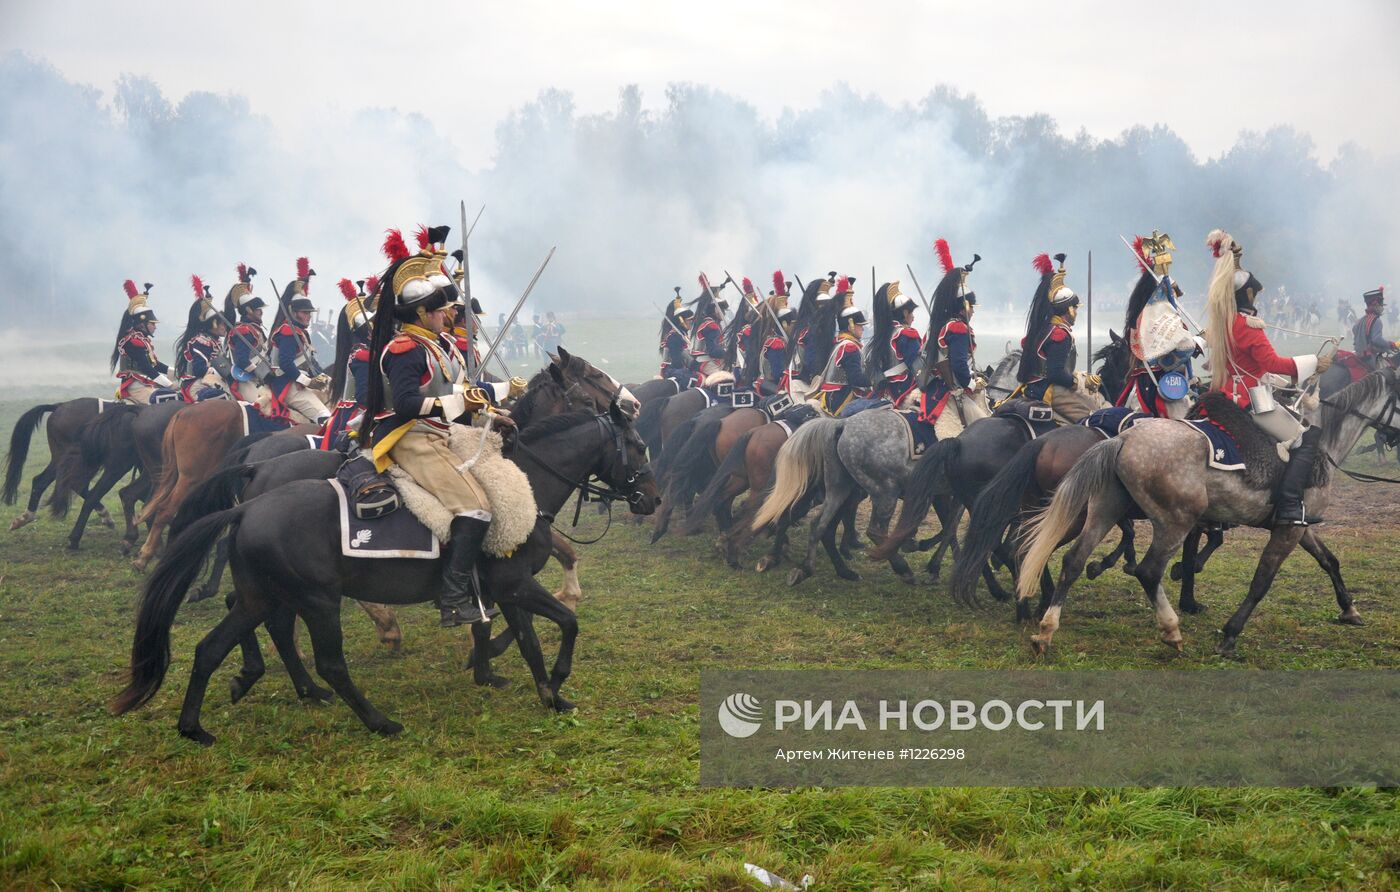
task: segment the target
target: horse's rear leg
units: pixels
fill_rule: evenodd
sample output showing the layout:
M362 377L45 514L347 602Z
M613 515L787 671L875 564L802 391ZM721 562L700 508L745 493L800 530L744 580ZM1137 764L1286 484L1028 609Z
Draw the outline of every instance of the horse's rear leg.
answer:
M14 519L9 527L10 531L14 531L34 521L43 494L56 478L57 470L52 458L48 465L35 476L31 483L31 492L26 510Z
M839 522L843 531L839 548L840 553L843 559L848 562L854 560L855 552L862 544L857 528L856 510L862 498L858 497L847 504Z
M1162 583L1170 558L1181 549L1183 540L1194 527L1194 519L1183 517L1173 520L1154 520L1152 544L1138 566L1136 575L1152 608L1162 635L1162 641L1180 653L1183 649L1183 640L1179 626L1179 619L1171 604Z
M194 603L215 596L218 592L223 574L228 562L229 536L224 536L216 543L214 557L211 563L211 569L206 581L194 594L187 603Z
M1338 605L1341 611L1338 622L1351 625L1360 625L1365 624L1356 608L1340 574L1340 562L1315 532L1313 527L1306 530L1299 544L1312 555L1328 575L1333 584Z
M933 500L933 507L940 523L940 530L938 547L927 563L925 569L933 581L937 581L941 574L941 564L950 547L957 556L957 529L965 509L961 502L945 496L936 496Z
M231 609L197 646L189 684L187 688L177 727L181 735L208 747L216 738L203 729L200 722L200 715L209 680L235 645L252 632L265 617L267 613L253 614L239 600Z
M1032 649L1038 656L1046 653L1059 626L1060 615L1068 590L1081 574L1090 556L1121 515L1121 506L1116 499L1096 497L1090 501L1087 513L1088 517L1080 534L1068 551L1063 561L1059 579L1049 605L1040 621L1038 633L1031 636Z
M272 611L265 624L271 639L300 699L307 702L327 703L334 699L334 692L316 684L298 652L294 637L296 613L288 607L280 606Z
M350 707L369 730L387 735L399 734L403 726L391 720L370 703L352 682L344 659L339 597L316 594L314 603L303 609L301 614L311 637L317 672Z
M1203 533L1202 527L1196 526L1186 535L1183 545L1181 561L1174 565L1171 572L1171 579L1182 581L1178 602L1178 609L1187 614L1199 614L1205 610L1206 606L1194 597L1195 581L1198 570L1198 553Z
M151 479L143 470L138 475L136 480L120 489L119 496L122 506L125 524L125 528L122 540L122 554L129 554L139 537L139 528L136 522L136 504L138 500L149 499L151 492Z
M872 497L872 510L870 523L867 532L872 541L877 545L884 542L888 535L888 526L898 502L897 493L881 493ZM889 560L890 567L902 581L913 586L917 582L914 574L902 553L896 550Z
M77 519L70 533L67 550L74 551L78 550L90 515L95 511L105 514L107 510L101 505L101 500L125 473L127 469L116 470L105 468L96 485L91 488L83 502ZM105 525L115 527L108 514Z

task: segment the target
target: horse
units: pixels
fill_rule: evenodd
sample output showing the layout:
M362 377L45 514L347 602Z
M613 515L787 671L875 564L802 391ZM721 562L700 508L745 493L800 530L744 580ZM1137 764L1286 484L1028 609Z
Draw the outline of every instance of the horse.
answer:
M973 421L958 438L938 442L923 454L902 493L903 505L895 531L870 554L875 559L884 558L916 533L931 505L939 496L952 495L957 503L948 519L939 514L943 528L956 527L963 510L981 503L984 489L1024 451L1033 449L1033 456L1015 465L1019 476L1004 485L1019 503L1029 475L1048 489L1069 470L1076 459L1102 438L1096 431L1081 425L1066 425L1038 438L1032 438L1026 424L1016 418L994 416ZM983 525L970 527L968 536L976 538L957 559L961 574L955 574L954 598L961 603L973 603L977 575L982 575L995 599L1004 601L1012 598L996 579L986 559L1001 543L999 527L992 536L993 522L984 518L993 512L984 509ZM1109 343L1095 354L1103 389L1110 393L1120 392L1125 385L1129 353L1126 341L1111 331ZM1125 523L1119 550L1103 563L1107 568L1125 551L1132 562L1132 523ZM936 580L944 551L951 545L952 537L945 537L929 565L930 573ZM997 510L1003 508L1004 498L994 503ZM1002 559L1009 562L1011 556L1003 552Z
M661 508L655 516L655 530L651 539L653 544L666 534L672 512L678 507L689 509L697 494L701 492L744 435L768 422L768 415L759 408L718 405L705 410L683 425L670 439L657 466L657 474L663 485L665 494Z
M32 479L30 495L26 510L14 519L9 527L12 532L34 521L44 493L57 479L61 467L79 448L79 433L85 424L113 405L112 401L84 397L57 403L36 405L22 414L13 429L6 464L6 472L0 499L6 505L15 505L32 435L48 414L46 434L50 454L48 464ZM70 493L65 486L55 490L52 502L56 516L65 512ZM99 516L104 524L110 527L116 526L105 508L98 508Z
M1209 446L1196 431L1166 419L1146 419L1116 438L1092 447L1059 485L1049 505L1028 522L1018 594L1028 598L1054 551L1073 534L1082 514L1085 519L1063 561L1060 575L1031 646L1038 655L1046 652L1057 629L1065 596L1104 533L1137 506L1153 525L1153 542L1135 572L1151 604L1165 643L1181 651L1183 642L1178 619L1160 584L1168 559L1193 529L1203 523L1220 523L1272 529L1245 599L1224 626L1217 654L1229 657L1252 612L1266 594L1281 563L1300 542L1323 566L1335 569L1338 562L1312 527L1271 527L1274 482L1283 467L1270 439L1225 397L1216 403L1242 417L1230 427L1246 456L1245 472L1214 471L1207 464ZM1331 498L1329 464L1339 464L1367 427L1390 430L1400 396L1400 373L1387 367L1347 386L1332 398L1321 398L1322 453L1306 494L1308 514L1322 515ZM1342 624L1361 624L1361 618L1338 575L1333 582ZM1211 417L1221 420L1213 407Z
M174 617L209 548L228 529L236 595L232 609L198 645L178 725L180 734L208 746L216 739L201 727L200 714L208 680L231 649L260 623L276 617L279 631L273 635L290 673L306 675L305 668L286 647L291 614L301 615L311 635L317 671L370 730L390 736L403 729L373 706L353 684L344 660L339 613L344 596L392 604L423 603L439 594L443 558L362 560L341 555L337 496L323 481L296 481L195 522L172 540L165 557L144 585L133 643L129 683L110 705L120 715L148 701L158 690L169 667L169 636ZM594 475L641 515L655 510L659 493L647 467L645 446L632 428L629 417L613 404L606 415L578 412L546 419L519 434L514 459L528 477L539 513L529 538L506 557L487 557L481 563L483 589L499 605L532 671L540 701L559 712L574 708L559 692L570 671L578 624L572 611L554 599L533 577L549 558L550 522L578 487ZM544 616L559 624L562 642L553 668L548 674L529 614Z
M570 354L561 346L547 365L532 377L525 392L511 409L512 418L520 428L527 428L534 420L580 409L602 412L615 400L628 417L636 417L640 404L627 387L580 356ZM238 442L226 452L223 467L229 468L248 463L258 463L313 448L306 435L289 431L249 435ZM564 570L564 578L556 597L575 610L582 593L578 575L579 557L567 539L555 530L553 534L553 556ZM227 559L226 548L220 543L208 579L190 601L199 601L216 595ZM212 511L228 507L199 498L193 511L180 510L172 530ZM323 477L332 476L339 463L325 464ZM385 635L386 623L376 616L376 623Z

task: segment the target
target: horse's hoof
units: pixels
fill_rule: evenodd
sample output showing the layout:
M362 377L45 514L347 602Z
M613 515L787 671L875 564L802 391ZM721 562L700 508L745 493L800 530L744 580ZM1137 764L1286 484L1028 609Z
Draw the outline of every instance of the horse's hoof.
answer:
M1177 562L1171 567L1170 574L1170 579L1173 581L1180 581L1182 578L1182 562Z
M484 676L474 676L474 683L479 686L488 686L497 689L504 689L510 686L512 683L510 679L492 672Z
M764 557L760 558L755 567L757 573L763 573L776 566L780 563L780 560L769 555L765 555Z
M301 701L316 704L322 704L329 703L334 700L335 695L333 691L312 684L305 689L298 691L298 696Z
M1338 622L1344 624L1355 626L1359 626L1364 625L1364 621L1359 613L1354 606L1349 608L1339 616Z
M1087 579L1092 580L1097 578L1103 573L1105 568L1100 562L1095 561L1089 563L1085 569L1085 575Z
M191 604L211 598L217 594L217 589L212 589L208 587L201 587L195 592L194 596L188 599L187 603Z
M105 528L115 530L115 523L111 516L106 513L99 518L101 523Z
M66 551L70 553L75 553L79 551L79 544L76 542L69 541L66 546Z
M131 561L132 568L139 573L143 573L145 572L148 561L139 557Z
M1162 642L1169 647L1173 648L1178 655L1184 653L1184 640L1178 631L1171 634L1164 634L1162 637Z
M900 574L896 574L901 581L910 586L917 586L917 577L912 573Z
M1236 656L1235 649L1236 642L1234 638L1226 638L1217 645L1216 650L1217 656L1224 658L1230 658Z
M847 569L837 569L837 575L841 578L848 581L860 581L861 577L857 572Z
M1138 567L1136 563L1125 562L1122 568L1123 574L1131 576L1136 576Z
M564 698L556 692L554 695L552 707L557 713L566 713L576 709L576 704Z
M381 639L381 642L391 654L399 654L402 649L402 638L394 638L392 639Z
M13 520L9 528L11 532L20 529L35 520L35 514L29 511L25 511Z
M181 727L179 730L180 735L197 743L202 746L206 747L210 746L216 741L216 737L206 731L202 727L196 726L190 729Z
M387 720L377 727L371 729L376 733L385 736L395 736L399 734L403 731L403 726L399 723L391 720Z
M796 586L806 579L810 577L810 573L799 567L794 569L789 576L788 580L788 584L791 588Z
M1041 657L1047 653L1050 644L1050 640L1047 636L1037 635L1033 635L1030 640L1031 648L1034 656Z
M1180 602L1178 608L1181 612L1193 615L1197 615L1205 612L1208 606L1203 603L1195 600L1186 602Z
M665 530L654 530L651 536L649 544L655 545L661 538L663 538L666 532Z
M229 681L230 702L235 704L245 697L253 685L253 681L245 684L241 677L235 677Z

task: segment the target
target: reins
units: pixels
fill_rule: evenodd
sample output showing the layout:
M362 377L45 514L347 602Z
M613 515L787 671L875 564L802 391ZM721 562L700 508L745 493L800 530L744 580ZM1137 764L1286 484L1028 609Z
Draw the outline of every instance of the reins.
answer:
M548 474L569 487L569 495L578 490L578 497L571 526L576 528L580 518L582 506L585 501L602 502L607 508L607 522L603 531L595 539L585 540L574 538L555 524L555 515L548 512L538 511L538 516L546 520L556 532L572 542L583 545L594 544L602 539L610 529L612 522L612 502L622 500L634 505L643 497L636 484L648 473L645 469L628 473L626 478L627 492L608 485L593 482L591 473L580 480L574 480L556 469L536 452L517 440L515 448L527 455ZM599 414L593 419L605 437L611 432L617 459L626 471L626 448L622 430L605 415Z
M1380 417L1372 418L1348 406L1344 406L1329 399L1318 398L1320 403L1351 416L1361 418L1367 426L1375 430L1383 443L1392 448L1400 443L1400 428L1395 424L1397 411L1397 396L1393 388L1389 393L1387 401ZM1339 471L1358 482L1400 484L1400 479L1385 477L1347 470L1340 465L1330 454L1326 454L1327 461Z

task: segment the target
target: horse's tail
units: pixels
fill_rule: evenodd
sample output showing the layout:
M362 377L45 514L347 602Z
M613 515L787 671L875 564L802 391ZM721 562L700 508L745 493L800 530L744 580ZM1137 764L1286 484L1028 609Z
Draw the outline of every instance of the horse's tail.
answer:
M683 421L668 437L659 457L653 464L653 471L658 480L665 480L673 467L676 467L679 455L687 446L700 422L699 414Z
M165 500L169 498L174 489L179 476L177 457L177 433L181 427L182 418L177 414L166 427L162 435L161 454L161 469L152 493L141 513L137 518L137 523L143 523L156 516L158 510Z
M178 535L187 527L205 516L232 508L237 502L246 484L256 470L254 465L244 464L220 470L192 491L182 502L169 527L169 535L173 537Z
M22 414L13 429L7 461L6 473L3 485L3 502L8 505L15 504L32 435L42 421L45 415L57 409L59 404L39 404Z
M970 603L981 569L1001 540L1008 525L1022 507L1026 490L1034 478L1035 468L1046 439L1037 438L1022 446L1008 463L991 478L974 503L960 553L955 562L951 585L952 596L960 603Z
M922 455L912 471L901 495L902 502L901 509L895 528L883 542L869 553L873 560L888 560L903 543L915 534L930 510L934 496L942 483L946 482L946 466L960 454L961 443L958 438L938 441Z
M149 701L160 688L170 663L170 628L189 588L201 574L206 556L227 527L236 524L247 504L199 519L181 535L172 538L160 562L143 587L132 646L129 684L110 703L112 714L123 714Z
M655 450L660 444L660 438L661 424L665 409L672 396L666 396L647 402L643 407L634 425L635 430L649 448Z
M1122 446L1122 439L1114 438L1092 446L1074 465L1058 486L1050 503L1025 524L1023 555L1018 572L1017 587L1019 598L1028 598L1038 593L1040 577L1055 550L1086 508L1092 496L1110 485L1117 485L1117 459Z
M747 446L753 434L759 428L753 428L740 436L714 474L686 516L684 524L681 529L682 535L692 535L699 532L706 518L713 515L719 504L721 495L726 487L730 477L741 475L745 466Z
M692 500L695 494L707 484L715 469L715 463L712 452L725 416L696 420L689 436L678 450L672 465L671 496L676 503L683 506Z
M249 453L253 445L276 432L270 431L264 431L246 435L233 444L225 455L222 464L222 468L230 468L245 464Z
M819 418L801 425L781 447L775 460L776 474L772 489L761 506L752 524L752 529L760 530L775 521L807 492L812 482L823 474L828 445L836 440L844 427L841 419Z

